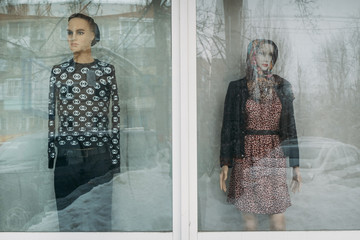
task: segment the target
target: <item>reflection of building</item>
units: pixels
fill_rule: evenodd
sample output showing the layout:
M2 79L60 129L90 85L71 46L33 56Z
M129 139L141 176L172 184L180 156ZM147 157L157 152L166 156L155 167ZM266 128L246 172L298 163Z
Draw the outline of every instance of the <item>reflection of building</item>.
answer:
M39 10L39 4L26 4L11 8L4 7L1 11L9 11L0 15L0 46L1 50L0 61L0 135L8 135L36 131L47 128L48 83L51 66L71 57L71 52L67 49L66 34L67 18L75 9L74 3L55 3L53 4L43 4L45 8ZM96 12L110 14L95 17L101 32L101 41L94 49L95 57L111 62L116 68L120 94L122 98L122 114L127 117L121 121L124 127L147 127L152 128L156 125L155 118L147 116L153 113L155 98L154 93L151 89L158 85L157 70L157 62L153 60L156 52L154 25L154 10L143 5L136 5L133 0L132 3L100 4L93 4L89 10L97 8ZM167 37L163 39L166 44L170 46L170 23L168 23ZM163 67L169 69L170 61ZM170 51L164 51L164 54L168 54L170 60ZM162 86L166 92L166 86Z

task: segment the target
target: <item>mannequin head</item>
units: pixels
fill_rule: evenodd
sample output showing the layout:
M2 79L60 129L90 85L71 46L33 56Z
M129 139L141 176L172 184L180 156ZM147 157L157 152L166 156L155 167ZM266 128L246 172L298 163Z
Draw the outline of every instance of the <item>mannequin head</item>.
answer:
M100 33L97 25L91 17L85 15L80 13L72 14L68 19L67 37L68 43L70 48L73 53L79 53L91 50L91 46L95 45L100 39Z
M271 71L273 67L274 66L278 56L278 49L276 45L273 41L264 39L258 39L254 40L248 45L247 60L246 59L248 71L251 71L256 68L261 70L265 72Z

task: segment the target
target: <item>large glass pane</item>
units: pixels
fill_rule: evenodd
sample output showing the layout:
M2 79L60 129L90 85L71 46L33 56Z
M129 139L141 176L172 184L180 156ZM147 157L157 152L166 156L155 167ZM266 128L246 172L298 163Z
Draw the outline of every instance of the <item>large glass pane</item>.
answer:
M0 179L0 231L172 231L172 170L171 101L171 2L158 0L116 1L51 1L1 1L0 6ZM94 18L100 32L100 41L92 47L91 54L95 62L82 62L77 60L69 48L68 37L80 33L82 28L68 27L68 17L77 11ZM54 179L64 181L57 187L70 188L69 192L55 201ZM100 169L116 168L104 178ZM120 148L120 173L117 168L117 148ZM55 169L48 167L49 158L55 160ZM77 185L71 186L69 178L74 178ZM59 218L64 226L59 230ZM71 48L76 48L76 42Z
M360 229L360 213L358 199L360 195L360 179L359 98L360 82L359 78L360 56L359 40L360 26L359 17L360 1L293 1L197 0L197 70L198 138L198 210L200 231L240 231L247 229L267 230L276 228L273 223L285 227L281 219L284 215L287 230L345 230ZM280 113L289 112L288 104L281 94L281 81L271 82L275 73L290 82L295 99L293 103L298 143L281 138L283 126L288 126L287 133L292 126L280 120L269 120L277 114L275 100L267 111L258 109L265 107L262 96L280 98L281 104ZM278 164L298 148L300 153L300 173L303 181L300 192L292 193L290 186L292 180L294 161L285 160L287 167ZM226 194L219 188L220 158L229 166ZM246 63L249 42L256 39L270 39L278 46L278 55L274 68L269 70L269 65L274 63L275 46L261 41L250 46L250 61ZM272 55L263 70L257 63L259 54L268 55L263 46L268 46ZM265 85L261 85L261 79L270 84L272 95L267 94ZM284 213L278 220L270 221L269 216L278 213ZM245 150L243 157L240 153L242 143ZM268 155L275 149L279 155ZM246 80L230 83L247 76ZM265 145L268 138L275 141ZM280 180L286 184L279 187ZM257 96L256 85L260 92ZM271 122L276 124L269 128ZM280 144L274 140L280 139Z

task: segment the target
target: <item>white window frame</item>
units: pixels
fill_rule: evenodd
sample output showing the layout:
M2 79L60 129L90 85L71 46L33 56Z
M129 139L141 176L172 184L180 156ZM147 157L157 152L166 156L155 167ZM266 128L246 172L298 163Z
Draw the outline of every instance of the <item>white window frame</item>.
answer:
M172 0L172 128L173 184L173 232L118 232L94 233L0 233L0 239L9 239L45 240L52 239L58 240L69 239L75 240L90 239L110 240L114 239L129 240L214 240L265 239L325 239L329 240L348 239L359 239L360 231L342 231L336 232L332 231L320 232L303 231L281 232L198 232L198 226L197 169L197 120L196 55L196 0Z

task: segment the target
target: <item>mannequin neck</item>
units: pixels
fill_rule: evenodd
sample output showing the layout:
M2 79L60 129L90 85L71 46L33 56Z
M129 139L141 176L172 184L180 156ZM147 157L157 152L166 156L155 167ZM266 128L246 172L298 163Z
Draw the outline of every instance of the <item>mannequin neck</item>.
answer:
M73 57L75 62L78 63L90 63L94 61L94 57L93 59L91 52L91 48L88 50L80 52L76 52L74 53L74 57Z

